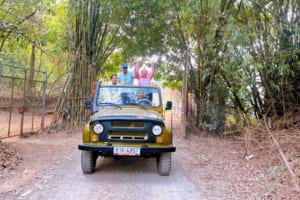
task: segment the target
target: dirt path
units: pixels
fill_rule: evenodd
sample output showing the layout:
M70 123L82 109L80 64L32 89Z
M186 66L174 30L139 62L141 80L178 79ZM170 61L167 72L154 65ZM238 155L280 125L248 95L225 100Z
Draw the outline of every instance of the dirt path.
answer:
M138 199L148 200L157 199L161 200L214 199L299 199L300 194L293 190L288 172L281 163L275 149L271 150L266 154L263 149L247 152L254 157L248 160L244 158L244 142L240 139L220 138L208 136L203 133L190 131L184 140L180 134L180 128L178 124L174 129L174 144L177 148L172 158L172 170L170 176L166 177L159 176L156 170L156 163L154 159L130 158L119 160L98 158L95 173L90 175L85 175L81 172L80 159L80 152L76 147L81 141L81 133L63 133L41 134L23 138L18 137L6 139L2 142L11 143L21 155L23 160L14 170L0 173L0 199L7 200L23 199L40 200L74 200L78 199L82 200L111 199L125 200Z
M155 159L128 158L117 161L107 158L99 158L96 167L96 173L89 175L85 175L81 172L80 163L80 151L76 148L81 139L79 133L71 134L60 133L48 135L42 134L25 139L17 138L10 138L5 141L14 145L18 151L22 154L23 160L17 170L13 170L11 175L0 183L0 199L62 199L66 200L83 199L87 199L91 200L96 199L163 199L201 199L193 184L189 180L178 166L178 159L174 159L171 175L167 177L157 175Z

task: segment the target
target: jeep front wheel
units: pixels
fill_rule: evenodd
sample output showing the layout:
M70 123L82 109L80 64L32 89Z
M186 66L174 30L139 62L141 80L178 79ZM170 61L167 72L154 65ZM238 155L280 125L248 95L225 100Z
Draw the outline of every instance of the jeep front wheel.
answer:
M96 162L97 156L95 152L91 151L86 151L82 150L81 157L81 166L83 173L88 174L93 173L95 169Z
M169 152L165 153L162 153L158 156L157 161L157 165L158 173L162 176L168 176L170 174L171 166L171 153Z

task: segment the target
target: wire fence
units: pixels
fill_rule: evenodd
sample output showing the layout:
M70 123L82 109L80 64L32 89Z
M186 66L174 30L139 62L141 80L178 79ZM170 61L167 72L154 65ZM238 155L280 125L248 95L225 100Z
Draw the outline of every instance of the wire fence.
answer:
M5 138L15 136L25 136L30 133L37 132L45 128L51 120L51 116L46 114L46 99L47 77L47 72L39 71L38 70L32 71L26 68L3 64L0 63L0 137Z

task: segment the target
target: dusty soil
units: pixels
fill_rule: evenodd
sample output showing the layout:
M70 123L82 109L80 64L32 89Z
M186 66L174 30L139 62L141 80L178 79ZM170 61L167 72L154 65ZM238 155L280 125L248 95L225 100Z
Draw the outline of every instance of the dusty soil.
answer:
M195 130L189 130L186 139L181 134L179 121L174 120L174 144L177 148L172 158L172 171L169 177L162 177L157 174L154 159L129 158L118 161L100 158L97 161L96 172L91 175L83 175L80 168L80 152L77 147L81 140L81 133L42 133L25 138L13 137L1 141L7 145L6 149L10 149L11 157L15 154L14 161L15 165L10 165L9 169L1 163L0 172L0 199L90 199L216 199L299 199L300 194L295 191L290 175L280 159L275 147L269 144L260 148L251 145L245 155L245 139L241 137L214 137Z
M10 117L10 112L8 111L0 110L0 138L3 138L20 135L21 125L21 114L16 111L13 112ZM23 130L23 135L26 135L31 133L40 132L41 126L41 116L40 114L36 114L32 115L32 113L26 112L24 115L23 121L23 125L22 132ZM44 126L47 127L50 125L52 119L52 115L46 114L44 120ZM9 120L10 122L10 128L9 125ZM9 133L8 129L10 129Z
M41 117L42 105L38 104L33 106L29 106L24 108L24 113L20 112L22 110L24 102L23 97L14 97L13 99L4 96L0 96L0 138L4 138L9 137L16 136L20 135L21 129L24 135L29 134L35 132L40 132L42 119ZM52 114L55 108L57 99L59 97L53 96L47 96L47 102L45 110L46 113L44 117L44 127L48 127L52 120ZM23 123L20 122L23 116ZM40 102L37 99L36 102Z

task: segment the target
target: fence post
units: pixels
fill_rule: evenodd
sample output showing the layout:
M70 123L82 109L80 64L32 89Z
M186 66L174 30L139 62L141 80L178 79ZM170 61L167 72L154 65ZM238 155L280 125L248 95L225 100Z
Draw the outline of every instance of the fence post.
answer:
M2 63L0 63L0 80L1 82L2 72Z
M45 113L46 101L46 96L47 80L47 70L44 74L43 89L42 104L42 111L41 116L42 114L41 125L41 129L44 129Z
M12 85L10 97L10 109L9 116L8 131L8 137L10 137L11 125L12 118L13 106L13 98L15 83L15 78L13 78L12 81Z
M25 100L26 94L27 77L27 75L26 71L25 69L24 76L24 84L23 99L23 104L21 108L19 106L19 112L21 115L20 133L20 137L23 137L24 135L23 131L24 121L25 106L26 104Z

